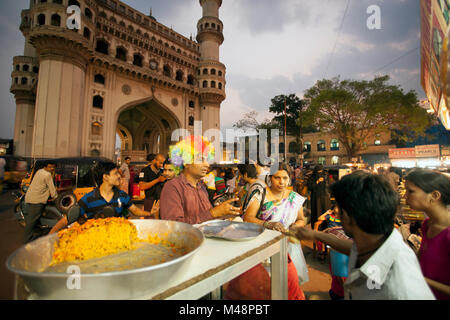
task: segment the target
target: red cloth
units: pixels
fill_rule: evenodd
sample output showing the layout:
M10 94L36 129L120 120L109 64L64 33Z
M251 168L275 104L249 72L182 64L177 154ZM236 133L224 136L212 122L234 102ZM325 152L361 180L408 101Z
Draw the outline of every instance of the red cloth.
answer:
M339 277L332 275L331 264L329 266L330 270L330 274L332 277L331 289L337 296L344 297L344 289L339 280L342 279L342 282L345 282L346 277Z
M269 274L262 264L259 264L241 275L230 282L225 294L225 300L271 300L271 280ZM288 300L306 300L303 292L299 285L299 280L295 266L288 255Z

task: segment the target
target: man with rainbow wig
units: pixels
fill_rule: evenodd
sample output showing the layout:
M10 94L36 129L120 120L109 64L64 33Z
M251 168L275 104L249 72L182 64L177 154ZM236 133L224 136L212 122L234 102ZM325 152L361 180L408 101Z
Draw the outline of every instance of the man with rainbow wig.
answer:
M198 224L210 220L228 216L239 216L240 212L240 208L232 206L231 203L239 199L231 199L218 206L213 208L208 197L208 193L204 184L200 181L209 172L209 165L214 159L215 151L213 145L202 136L189 136L170 148L170 159L176 170L180 172L179 176L172 180L167 182L162 191L160 201L160 218L164 220L169 220L182 222L190 224Z

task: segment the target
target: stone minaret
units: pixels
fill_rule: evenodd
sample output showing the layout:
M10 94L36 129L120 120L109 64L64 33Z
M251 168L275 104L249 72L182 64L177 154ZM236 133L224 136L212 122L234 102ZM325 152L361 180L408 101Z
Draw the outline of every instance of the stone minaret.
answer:
M203 132L209 129L216 129L220 130L220 106L222 102L226 98L225 89L225 76L226 66L220 62L219 46L224 42L223 29L223 24L219 17L219 9L222 4L222 0L200 0L200 4L203 9L202 17L199 21L197 26L198 30L197 40L200 46L200 58L198 76L200 91L200 97L201 117Z
M15 147L14 154L18 156L30 157L32 153L32 144L34 125L37 80L39 68L35 50L28 41L32 23L30 15L33 5L33 0L30 0L30 8L22 11L20 28L25 38L24 55L13 57L13 66L11 92L14 94L16 102L16 113L14 133L14 145Z
M67 22L71 15L66 12L71 1L64 0L60 3L54 2L30 2L30 9L22 11L22 22L21 29L25 37L25 57L14 57L15 69L22 64L24 60L29 60L36 66L35 73L30 73L30 77L35 77L33 96L29 94L30 90L29 83L25 90L21 91L24 85L19 78L19 84L13 83L11 91L15 94L17 109L15 135L16 153L20 155L30 155L34 158L52 158L70 155L81 155L81 139L85 89L85 79L87 64L93 52L93 37L85 37L87 30L68 28ZM82 26L92 25L92 19L82 15ZM73 2L81 5L83 10L84 1ZM17 77L13 72L13 78ZM35 99L34 105L31 99Z

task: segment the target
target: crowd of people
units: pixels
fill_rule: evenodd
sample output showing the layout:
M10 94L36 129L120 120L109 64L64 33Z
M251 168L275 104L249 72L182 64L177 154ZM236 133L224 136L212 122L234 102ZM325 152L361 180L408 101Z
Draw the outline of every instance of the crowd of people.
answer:
M332 183L323 166L318 165L312 170L280 164L275 172L258 162L225 167L210 165L207 160L211 158L211 150L202 146L202 151L174 147L168 155L152 154L147 157L148 165L140 172L139 185L145 192L144 208L140 209L133 204L128 194L129 168L129 158L119 167L113 163L100 163L94 171L99 187L79 200L80 214L71 220L64 218L51 232L56 232L74 221L102 217L99 213L107 206L113 206L116 216L126 216L130 214L155 219L178 221L190 224L198 224L215 219L230 219L261 225L265 228L281 232L289 236L288 257L288 296L290 300L306 300L301 285L310 280L300 240L309 240L322 244L347 257L346 277L339 276L330 268L333 278L330 293L331 299L420 299L450 299L450 178L442 173L424 169L413 169L404 177L406 188L406 203L415 210L424 211L426 218L421 229L422 241L418 257L405 242L394 223L400 202L396 186L399 182L398 175L357 170ZM225 290L225 298L251 300L270 299L270 276L262 264L251 269L230 282ZM36 195L50 185L51 162L31 184L27 195L31 210L27 213L35 219L43 201ZM43 197L55 196L54 190L50 186ZM326 221L326 227L316 227Z

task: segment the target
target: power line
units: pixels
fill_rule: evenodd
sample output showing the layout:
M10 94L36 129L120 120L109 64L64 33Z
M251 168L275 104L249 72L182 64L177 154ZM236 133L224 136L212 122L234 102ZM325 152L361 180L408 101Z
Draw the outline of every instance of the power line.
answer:
M350 0L347 0L347 2L346 7L344 12L339 30L334 44L330 58L327 65L325 73L325 77L327 76L329 68L333 59L336 47L343 27L348 10L350 2Z
M371 73L372 75L384 69L389 66L405 57L414 52L418 50L420 48L419 46L407 52L401 56L393 60L392 61L373 72Z

